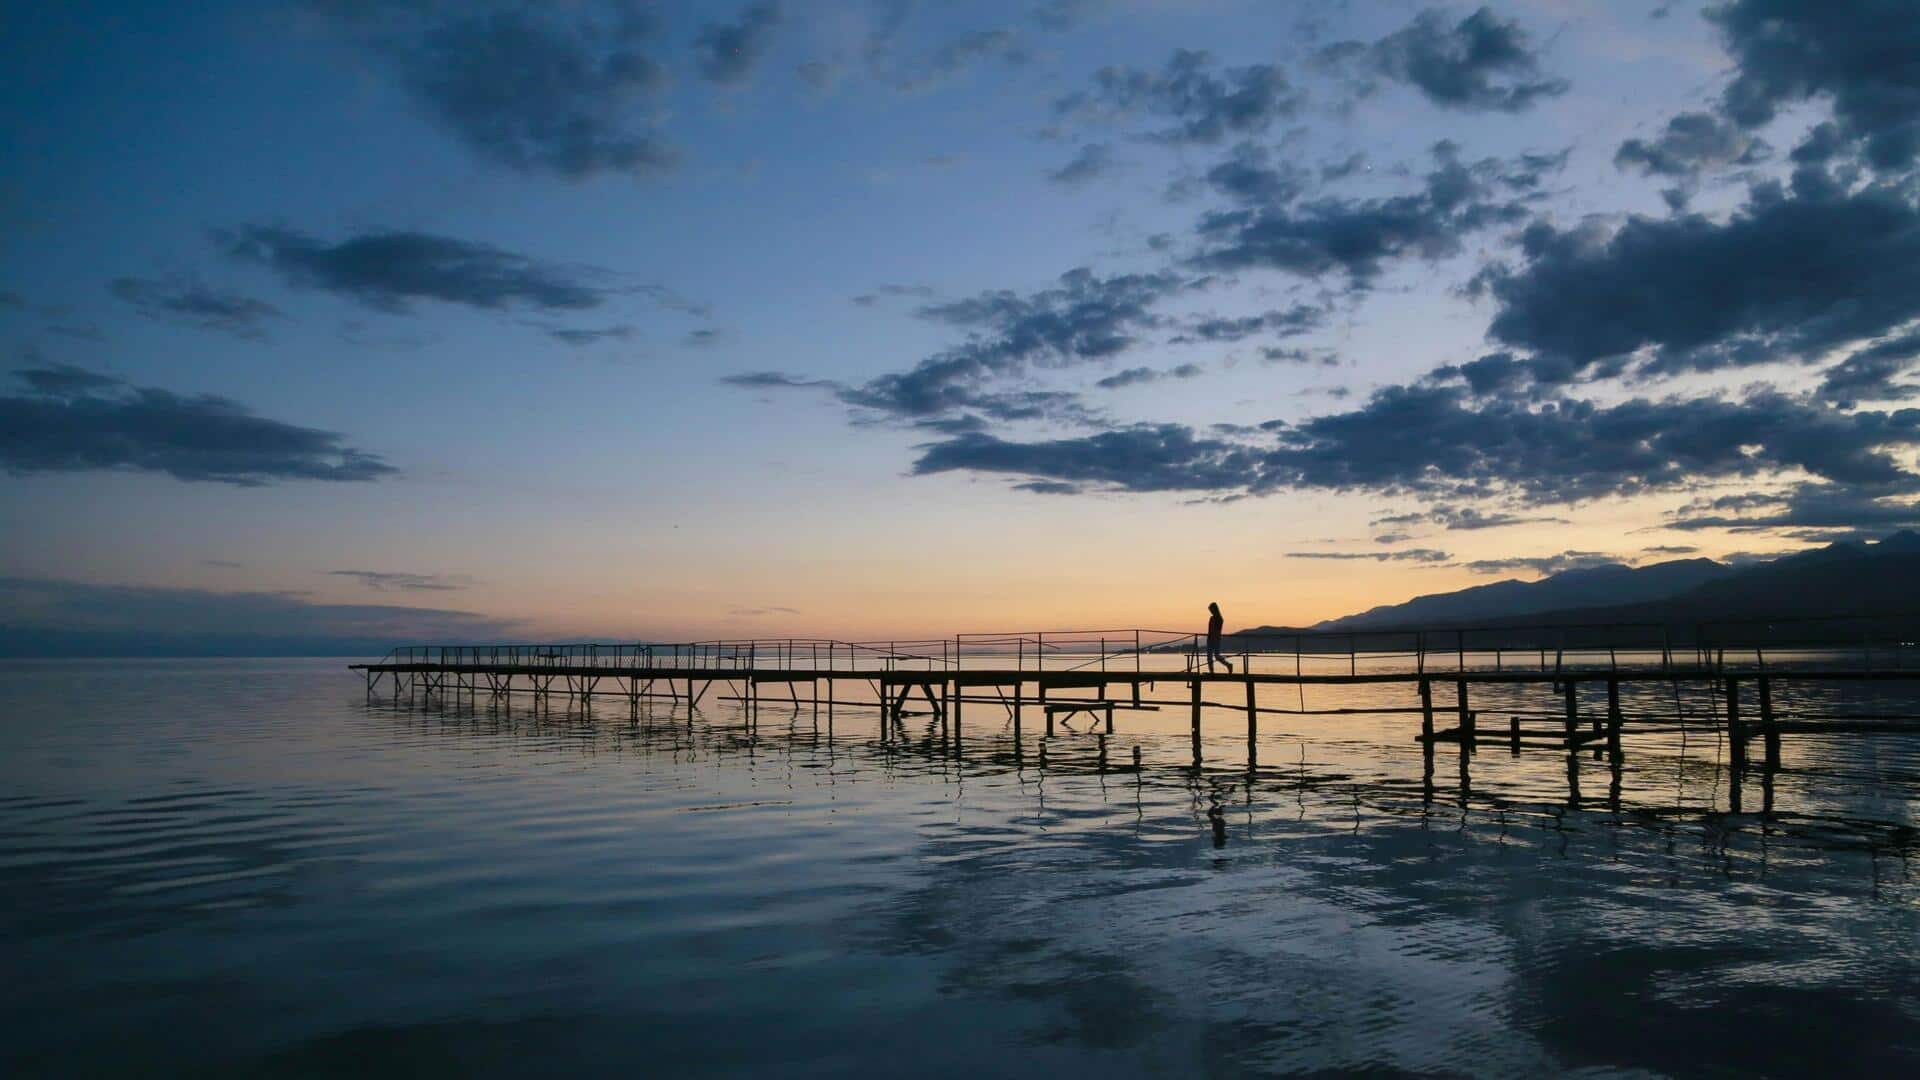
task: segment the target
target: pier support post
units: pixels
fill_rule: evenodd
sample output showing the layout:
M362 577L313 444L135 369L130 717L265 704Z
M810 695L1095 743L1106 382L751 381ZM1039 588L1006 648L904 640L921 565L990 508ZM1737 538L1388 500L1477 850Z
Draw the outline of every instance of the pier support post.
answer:
M1434 733L1434 727L1431 682L1423 677L1418 684L1422 713L1422 727L1421 732L1422 740L1427 748L1427 753L1431 756Z
M1618 675L1610 675L1607 682L1608 702L1607 733L1607 748L1610 758L1617 762L1623 757L1621 743L1622 725L1623 721L1620 705L1620 688Z
M1514 714L1510 719L1510 751L1512 755L1518 756L1521 750L1520 735L1520 717Z
M1735 771L1745 770L1747 764L1746 728L1739 711L1739 682L1737 678L1728 677L1725 683L1727 705L1730 760Z
M1780 765L1780 736L1773 711L1771 695L1770 677L1761 676L1758 681L1759 702L1760 716L1764 740L1764 767L1768 770L1777 770Z
M1257 769L1257 721L1256 688L1255 684L1250 677L1246 682L1247 748L1248 771L1251 776Z
M1565 706L1564 729L1566 748L1570 755L1578 750L1578 711L1577 684L1570 680L1563 683Z
M950 702L952 737L954 751L957 757L960 750L961 738L962 709L964 697L964 691L956 679L951 685L952 691L948 698Z
M1011 708L1011 719L1013 728L1016 756L1020 751L1020 743L1022 731L1022 724L1021 717L1023 684L1016 678Z
M1475 714L1469 709L1468 685L1463 679L1456 682L1457 698L1458 728L1463 754L1473 753L1476 747L1475 738Z
M1193 766L1197 771L1201 765L1201 744L1202 730L1201 723L1202 701L1202 682L1196 678L1190 681L1191 695L1191 741L1193 761Z

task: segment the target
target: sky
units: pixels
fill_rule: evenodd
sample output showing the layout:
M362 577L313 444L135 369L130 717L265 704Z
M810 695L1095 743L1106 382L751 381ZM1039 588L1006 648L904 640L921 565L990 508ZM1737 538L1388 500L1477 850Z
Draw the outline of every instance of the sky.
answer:
M292 0L171 5L77 2L10 6L0 47L0 634L249 635L296 641L913 637L1034 628L1197 627L1216 600L1232 625L1302 625L1417 595L1604 562L1746 557L1920 524L1920 416L1909 371L1920 361L1920 20L1911 0L1491 4L1078 0L951 5L892 0L707 3Z

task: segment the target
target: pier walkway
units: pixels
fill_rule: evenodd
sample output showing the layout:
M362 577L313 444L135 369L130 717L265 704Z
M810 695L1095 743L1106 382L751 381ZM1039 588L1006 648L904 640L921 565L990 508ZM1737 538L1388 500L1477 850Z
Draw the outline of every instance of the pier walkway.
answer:
M879 709L882 735L906 714L929 716L958 742L966 705L1004 710L1018 754L1025 723L1037 718L1048 738L1077 718L1089 718L1112 734L1117 712L1180 710L1189 716L1195 768L1200 765L1203 719L1224 710L1244 717L1250 742L1263 716L1406 715L1410 732L1431 754L1436 744L1457 743L1465 755L1488 743L1622 756L1628 735L1673 728L1673 712L1622 706L1622 688L1708 689L1735 770L1746 768L1757 740L1761 766L1779 768L1781 738L1799 733L1920 733L1920 717L1817 709L1813 703L1833 694L1803 694L1792 709L1775 707L1779 688L1920 681L1919 616L1873 618L1376 631L1347 633L1242 633L1226 637L1234 671L1207 671L1202 635L1141 629L956 635L952 638L875 642L798 638L619 644L402 646L375 663L351 665L365 674L368 694L505 695L623 698L636 710L641 699L667 699L691 713L708 695L743 706L751 723L764 703L817 710ZM1534 705L1515 706L1508 692L1496 721L1475 705L1475 691L1496 686L1530 692ZM1373 687L1357 702L1309 707L1305 687Z

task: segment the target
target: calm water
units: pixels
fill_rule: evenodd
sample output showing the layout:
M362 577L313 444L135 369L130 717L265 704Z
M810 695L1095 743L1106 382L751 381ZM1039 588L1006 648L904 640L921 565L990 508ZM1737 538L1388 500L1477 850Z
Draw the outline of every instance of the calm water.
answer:
M1204 770L1192 773L1184 712L1125 714L1106 741L1064 731L1037 768L1037 716L1016 769L1003 710L973 705L958 757L917 716L887 745L871 708L822 717L764 706L757 731L713 699L696 720L599 701L589 719L566 709L373 703L338 660L0 664L0 1073L601 1072L627 1074L1231 1075L1257 1072L1906 1074L1920 1072L1920 882L1908 863L1920 793L1920 738L1788 737L1781 775L1746 778L1739 815L1711 728L1629 739L1625 769L1548 750L1480 749L1464 779L1454 749L1440 751L1430 780L1411 736L1418 718L1264 718L1250 769L1244 719L1210 716ZM1847 701L1783 700L1783 708L1900 712L1920 704L1882 695ZM1553 710L1539 691L1491 706ZM1629 707L1705 708L1667 693Z

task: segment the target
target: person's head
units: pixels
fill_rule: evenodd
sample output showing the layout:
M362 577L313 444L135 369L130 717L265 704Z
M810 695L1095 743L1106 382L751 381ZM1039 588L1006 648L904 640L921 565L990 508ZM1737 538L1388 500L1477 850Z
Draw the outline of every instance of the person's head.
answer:
M1210 602L1208 606L1209 612L1215 615L1221 614L1218 606L1217 602Z

